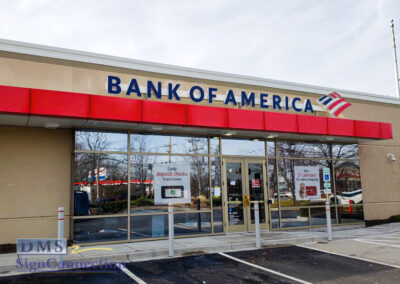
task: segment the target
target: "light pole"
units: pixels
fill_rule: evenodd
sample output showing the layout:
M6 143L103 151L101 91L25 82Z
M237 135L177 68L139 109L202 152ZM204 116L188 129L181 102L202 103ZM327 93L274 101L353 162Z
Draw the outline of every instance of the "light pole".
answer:
M392 18L391 23L391 28L393 45L394 59L395 76L396 88L397 93L397 97L400 98L400 93L399 84L400 78L399 80L398 70L397 59L396 48L394 30L394 21Z

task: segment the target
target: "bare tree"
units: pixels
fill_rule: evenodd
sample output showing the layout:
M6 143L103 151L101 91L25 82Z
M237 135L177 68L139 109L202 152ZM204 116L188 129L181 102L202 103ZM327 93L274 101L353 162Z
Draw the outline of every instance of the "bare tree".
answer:
M152 173L152 169L153 165L156 161L157 157L152 155L131 155L131 170L132 178L139 181L140 185L141 196L146 198L146 186L145 181L150 180L148 179L153 179ZM132 141L134 150L137 152L148 152L148 143L146 135L139 135Z

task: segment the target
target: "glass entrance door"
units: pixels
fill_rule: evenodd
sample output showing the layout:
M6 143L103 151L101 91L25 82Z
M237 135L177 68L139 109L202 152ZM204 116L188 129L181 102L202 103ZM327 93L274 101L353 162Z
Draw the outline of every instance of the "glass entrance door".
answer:
M267 229L267 220L266 195L265 160L260 160L242 158L244 159L223 159L223 173L224 199L225 226L226 232L245 231L250 231L254 230L254 201L259 201L260 213L260 224L262 229Z

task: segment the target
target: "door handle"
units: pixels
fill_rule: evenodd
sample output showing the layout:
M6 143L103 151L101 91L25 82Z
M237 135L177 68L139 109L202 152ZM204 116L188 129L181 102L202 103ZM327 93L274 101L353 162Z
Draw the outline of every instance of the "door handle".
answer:
M250 195L244 195L243 198L243 206L246 208L250 206Z

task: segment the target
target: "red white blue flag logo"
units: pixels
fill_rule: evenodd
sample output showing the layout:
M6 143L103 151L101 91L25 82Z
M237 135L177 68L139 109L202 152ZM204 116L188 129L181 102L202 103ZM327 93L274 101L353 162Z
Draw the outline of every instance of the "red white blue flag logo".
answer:
M328 95L325 95L320 98L317 102L324 108L332 115L336 116L336 117L351 105L351 103L345 101L345 98L341 97L342 96L335 92L333 92Z

